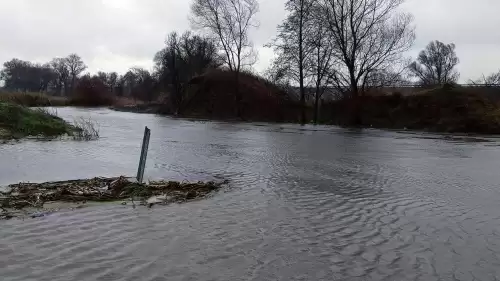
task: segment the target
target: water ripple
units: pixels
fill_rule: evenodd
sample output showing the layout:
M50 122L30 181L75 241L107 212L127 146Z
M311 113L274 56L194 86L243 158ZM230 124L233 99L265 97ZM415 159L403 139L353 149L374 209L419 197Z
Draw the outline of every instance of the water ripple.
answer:
M134 175L143 126L148 125L153 131L147 165L147 178L203 180L222 178L230 179L232 190L202 201L149 209L110 205L96 206L73 211L62 211L43 218L0 222L0 275L3 280L300 280L475 280L500 280L500 216L497 166L500 155L494 140L488 143L463 141L379 131L347 131L340 128L265 124L254 125L217 122L200 122L108 111L64 108L57 111L65 118L89 114L101 124L103 138L97 142L82 143L25 141L0 147L0 184L22 181L39 181L123 174Z

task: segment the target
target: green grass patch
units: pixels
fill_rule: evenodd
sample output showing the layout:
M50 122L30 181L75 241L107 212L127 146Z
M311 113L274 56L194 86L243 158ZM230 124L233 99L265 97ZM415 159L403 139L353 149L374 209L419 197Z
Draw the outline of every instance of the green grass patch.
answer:
M45 109L33 109L10 103L0 102L0 138L7 139L16 139L31 136L53 137L60 136L65 134L72 135L77 128Z

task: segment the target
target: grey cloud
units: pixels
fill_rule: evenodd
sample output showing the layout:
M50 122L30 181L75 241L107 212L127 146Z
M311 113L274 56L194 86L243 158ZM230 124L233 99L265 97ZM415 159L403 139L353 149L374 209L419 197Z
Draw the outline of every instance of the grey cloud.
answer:
M411 54L415 55L432 40L439 40L446 43L455 43L460 62L458 68L461 73L461 81L466 83L468 79L478 78L482 73L486 74L500 70L500 34L497 30L500 25L500 18L497 13L500 9L500 0L477 0L473 1L465 0L408 0L403 8L414 15L415 19L417 38Z
M15 57L27 60L43 61L74 52L80 54L89 66L90 71L115 69L122 72L133 65L151 67L153 55L162 47L166 35L171 31L181 32L190 28L188 17L191 1L182 0L11 0L0 1L0 63ZM417 38L414 49L408 54L414 56L431 40L440 40L447 43L454 42L457 46L457 52L461 60L459 67L463 81L469 78L475 78L484 73L492 72L500 68L500 34L496 30L500 24L500 18L496 14L500 9L500 0L477 0L473 2L464 0L408 0L402 8L415 16ZM256 69L261 71L266 68L273 55L271 50L262 47L275 36L276 26L284 17L284 0L260 0L259 29L252 33L253 42L259 51L260 59Z

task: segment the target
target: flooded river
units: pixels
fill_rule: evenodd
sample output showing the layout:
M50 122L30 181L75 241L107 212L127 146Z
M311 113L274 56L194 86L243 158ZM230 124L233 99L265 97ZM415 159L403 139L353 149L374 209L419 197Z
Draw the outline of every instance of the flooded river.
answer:
M329 127L203 122L101 110L62 108L57 113L67 119L89 115L100 124L101 140L93 142L53 141L28 141L0 146L0 185L22 181L48 181L103 176L136 175L144 125L153 129L145 177L152 179L201 180L226 177L231 183L231 190L198 202L150 209L111 205L92 207L75 211L64 211L39 219L0 221L0 279L25 281L66 280L396 280L500 280L500 140L449 139L427 135L366 130L362 132Z

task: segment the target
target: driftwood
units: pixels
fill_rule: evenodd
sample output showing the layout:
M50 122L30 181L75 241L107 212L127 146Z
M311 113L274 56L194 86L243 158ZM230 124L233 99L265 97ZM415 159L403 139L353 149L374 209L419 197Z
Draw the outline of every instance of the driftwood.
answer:
M12 210L21 210L25 208L30 208L43 209L44 204L48 202L72 202L77 203L94 202L121 201L131 199L135 208L135 198L143 205L147 205L151 207L156 204L161 204L180 203L191 200L203 198L224 186L228 182L204 182L190 183L170 181L152 181L146 184L141 184L131 181L124 177L117 177L113 178L99 178L41 183L20 183L7 186L6 191L0 193L0 219L8 219L14 216Z

